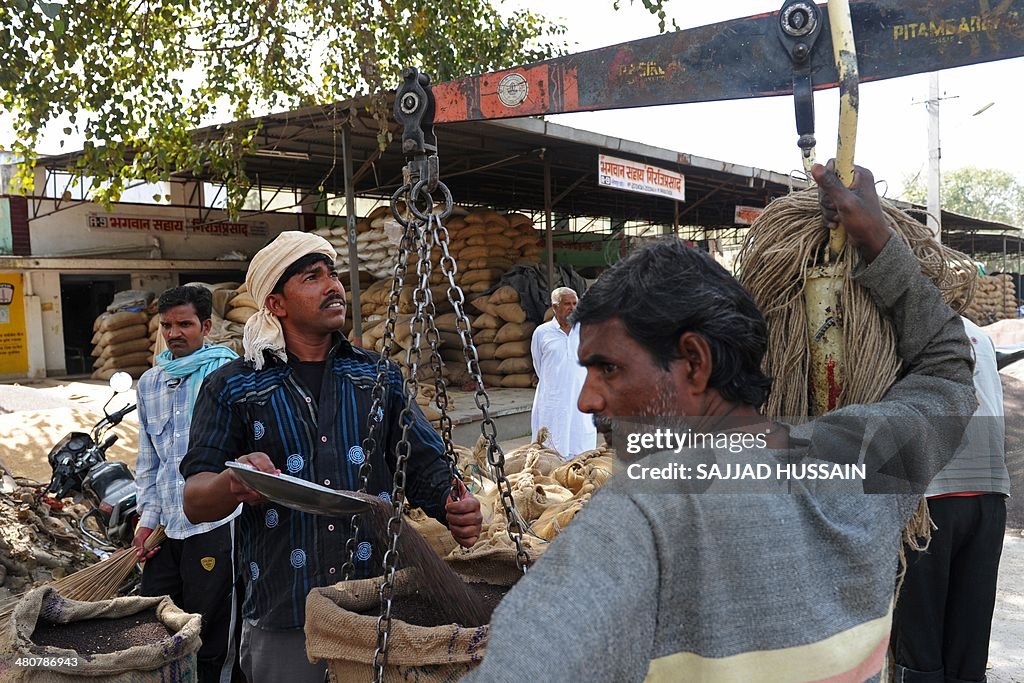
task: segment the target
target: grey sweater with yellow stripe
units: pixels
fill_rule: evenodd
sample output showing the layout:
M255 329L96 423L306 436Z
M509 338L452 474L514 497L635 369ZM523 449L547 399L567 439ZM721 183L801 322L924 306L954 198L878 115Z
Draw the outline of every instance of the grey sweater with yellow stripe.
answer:
M890 462L872 490L905 490L884 485L885 476L914 481L914 493L836 493L824 487L800 486L791 494L722 495L688 492L644 492L618 474L590 502L495 610L482 665L462 680L471 682L644 681L876 681L888 642L897 553L901 533L930 478L949 461L975 406L971 351L959 319L920 272L918 263L903 241L893 237L871 265L858 269L857 280L894 322L905 373L878 404L847 407L790 432L806 457L835 462L857 462L858 455L847 420L878 419L883 427L870 429L875 452L900 451L896 475Z

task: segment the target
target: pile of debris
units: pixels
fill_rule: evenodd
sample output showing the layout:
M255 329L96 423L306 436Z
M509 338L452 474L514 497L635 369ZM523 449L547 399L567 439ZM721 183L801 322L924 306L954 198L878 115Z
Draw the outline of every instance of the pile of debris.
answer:
M0 606L33 588L85 568L102 559L103 552L91 550L81 533L78 524L89 508L82 503L74 504L69 499L52 507L41 498L42 487L38 482L10 475L5 466L0 488Z

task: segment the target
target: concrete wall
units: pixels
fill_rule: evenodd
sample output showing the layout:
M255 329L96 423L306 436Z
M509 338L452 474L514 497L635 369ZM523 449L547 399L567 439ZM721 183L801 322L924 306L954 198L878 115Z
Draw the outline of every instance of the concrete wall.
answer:
M117 204L111 213L91 202L64 201L59 204L53 200L39 200L40 210L30 220L32 256L96 256L105 255L129 257L133 254L145 258L212 260L230 251L241 251L248 259L270 239L282 231L301 229L302 214L267 214L239 219L237 223L244 225L248 234L204 234L191 229L193 222L229 222L224 211L213 211L208 214L192 207L133 204ZM131 218L148 219L142 226L129 229L108 229L115 218ZM185 222L186 230L172 228L158 221Z

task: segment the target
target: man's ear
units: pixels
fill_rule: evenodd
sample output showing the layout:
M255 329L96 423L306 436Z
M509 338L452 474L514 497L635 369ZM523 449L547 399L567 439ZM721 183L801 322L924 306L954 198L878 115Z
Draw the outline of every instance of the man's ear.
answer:
M212 328L212 318L209 318L202 322L201 327L201 331L203 337L207 336L210 332Z
M710 347L704 337L694 332L684 332L677 340L677 353L680 359L683 370L686 374L686 379L694 393L703 393L707 388L712 370L711 354Z
M286 311L283 300L283 294L273 293L266 297L266 306L269 311L278 318L282 318L286 317Z

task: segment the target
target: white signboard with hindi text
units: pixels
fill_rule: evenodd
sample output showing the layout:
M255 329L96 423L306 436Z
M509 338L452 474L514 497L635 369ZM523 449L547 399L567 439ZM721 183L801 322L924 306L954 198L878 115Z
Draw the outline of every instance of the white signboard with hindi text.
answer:
M90 230L152 233L171 233L197 235L209 235L231 237L265 237L268 233L268 225L260 222L236 222L224 220L217 220L205 222L197 218L189 219L151 217L109 214L88 214L88 226Z
M640 162L627 160L605 155L599 155L599 185L623 190L664 197L681 202L685 200L685 182L682 174Z

